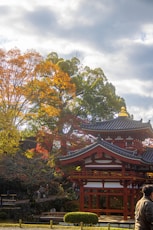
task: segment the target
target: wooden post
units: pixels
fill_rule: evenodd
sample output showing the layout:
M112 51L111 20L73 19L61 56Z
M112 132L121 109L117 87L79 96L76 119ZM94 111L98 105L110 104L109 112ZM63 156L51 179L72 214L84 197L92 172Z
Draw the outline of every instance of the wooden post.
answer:
M109 210L110 208L110 194L109 196L106 192L106 209ZM106 215L109 215L108 211L106 211Z
M88 207L89 209L92 209L92 198L93 198L92 189L91 188L89 192L90 194L88 194L89 201L88 201ZM92 195L91 194L92 194Z
M128 204L127 206L128 200L128 196L127 189L127 185L124 181L124 192L123 201L124 215L124 220L127 220L128 218Z
M22 219L19 219L19 227L22 228Z
M80 222L81 230L83 230L83 222Z
M131 219L134 219L135 207L135 199L137 196L137 192L134 186L132 186L132 191L131 204L131 216L130 214Z
M52 230L53 221L54 220L50 220L50 227Z
M84 190L83 183L80 183L80 211L83 211L84 209Z

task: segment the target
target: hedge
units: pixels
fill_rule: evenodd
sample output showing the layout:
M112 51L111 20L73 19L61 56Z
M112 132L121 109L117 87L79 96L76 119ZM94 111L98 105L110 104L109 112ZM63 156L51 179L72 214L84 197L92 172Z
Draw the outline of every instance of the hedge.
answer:
M98 222L98 215L94 213L88 212L70 212L65 214L63 220L64 218L64 222L68 223L72 223L77 224L83 222L85 224L97 224Z

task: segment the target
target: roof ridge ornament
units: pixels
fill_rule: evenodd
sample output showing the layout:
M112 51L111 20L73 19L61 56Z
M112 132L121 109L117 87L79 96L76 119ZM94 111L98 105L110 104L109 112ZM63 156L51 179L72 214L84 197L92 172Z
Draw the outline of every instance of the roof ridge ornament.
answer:
M97 137L97 142L100 142L101 141L101 137L99 133Z
M128 114L125 107L123 106L122 106L120 111L118 115L118 117L128 117Z

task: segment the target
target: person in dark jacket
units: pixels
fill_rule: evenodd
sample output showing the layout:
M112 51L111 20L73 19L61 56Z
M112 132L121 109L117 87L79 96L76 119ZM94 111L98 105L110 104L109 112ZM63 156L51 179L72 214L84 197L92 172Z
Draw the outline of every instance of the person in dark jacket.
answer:
M142 189L143 196L142 197L137 203L135 209L135 230L153 230L153 185L147 184L149 185L144 185Z

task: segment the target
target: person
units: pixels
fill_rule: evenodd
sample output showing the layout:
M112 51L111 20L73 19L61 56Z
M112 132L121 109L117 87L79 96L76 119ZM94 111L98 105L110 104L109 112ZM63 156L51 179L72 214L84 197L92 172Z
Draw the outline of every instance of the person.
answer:
M142 187L142 191L143 195L141 199L136 203L135 210L135 230L153 230L153 185L147 184L149 185L145 185Z

